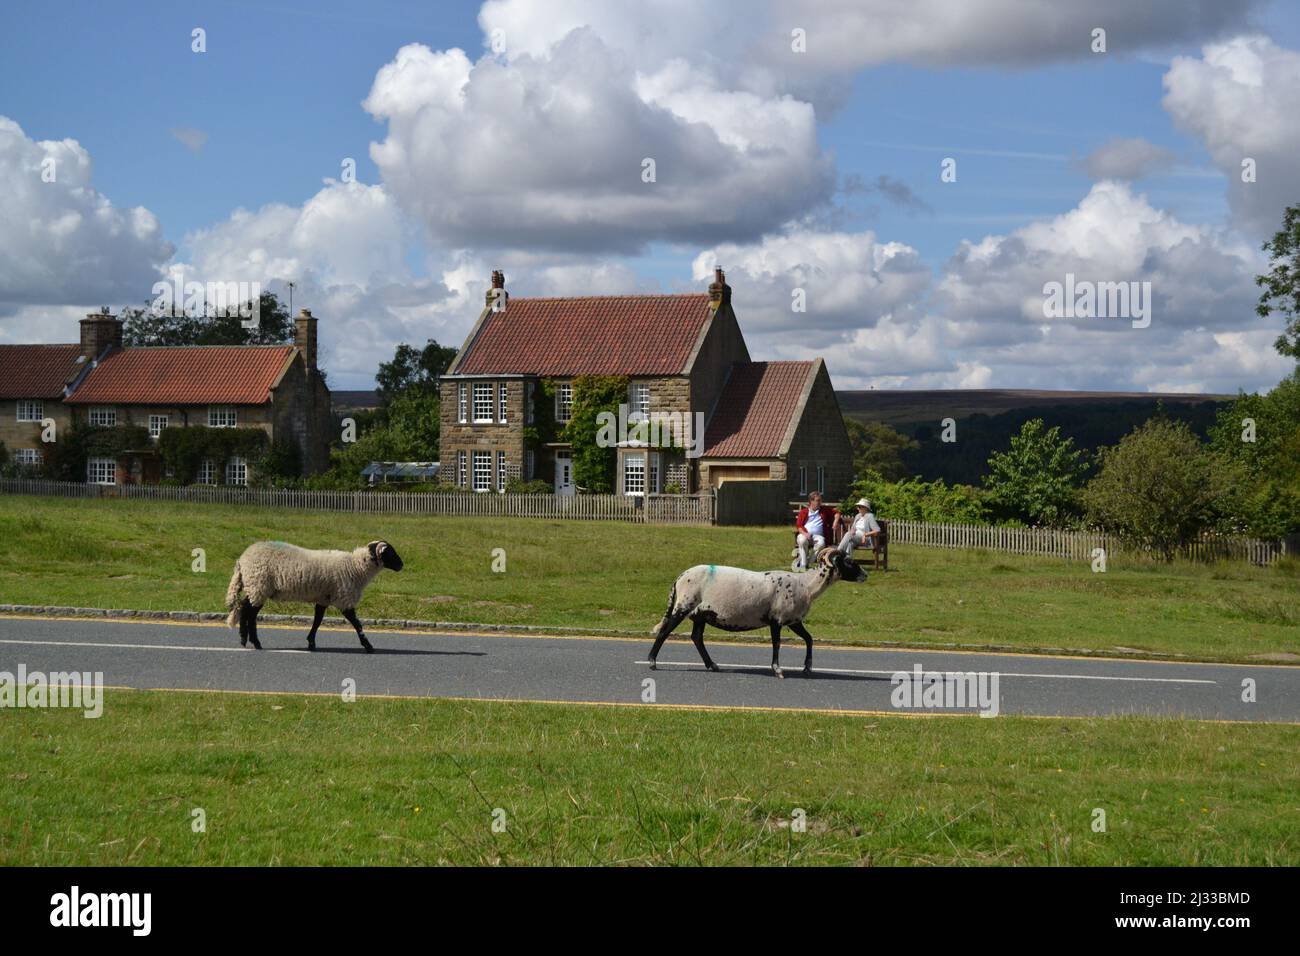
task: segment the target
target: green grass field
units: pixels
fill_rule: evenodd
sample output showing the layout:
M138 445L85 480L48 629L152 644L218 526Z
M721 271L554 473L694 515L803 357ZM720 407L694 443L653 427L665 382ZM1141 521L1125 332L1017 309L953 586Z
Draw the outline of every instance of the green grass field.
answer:
M1300 865L1300 727L1148 719L882 718L477 702L194 693L109 691L99 720L68 710L10 711L0 721L0 865L741 864ZM206 832L194 832L195 808L203 810ZM1097 809L1105 811L1105 833L1093 830ZM803 833L791 825L803 809Z
M662 614L670 584L680 571L696 563L723 563L758 569L788 566L792 535L785 529L671 527L592 522L340 514L210 505L4 496L0 502L0 603L142 609L220 611L234 560L249 542L276 538L309 547L351 547L381 536L391 541L406 560L406 571L382 575L366 594L362 618L395 618L648 632ZM808 624L816 639L843 643L1085 650L1106 653L1140 652L1227 661L1300 661L1300 564L1290 560L1270 569L1236 563L1169 565L1113 560L1106 574L1093 574L1087 562L898 546L892 549L890 574L873 574L865 585L836 585L815 605ZM190 570L195 548L206 551L207 573ZM272 605L267 612L309 614L307 605ZM506 572L492 571L492 549L506 550Z

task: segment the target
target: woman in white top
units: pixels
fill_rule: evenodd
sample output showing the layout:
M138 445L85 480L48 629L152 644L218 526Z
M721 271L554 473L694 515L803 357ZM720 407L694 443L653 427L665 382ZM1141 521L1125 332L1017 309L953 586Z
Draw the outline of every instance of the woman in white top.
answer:
M869 547L875 549L881 530L880 526L872 512L872 506L868 499L862 498L857 503L857 515L853 520L849 529L844 535L839 545L839 549L851 558L855 547Z

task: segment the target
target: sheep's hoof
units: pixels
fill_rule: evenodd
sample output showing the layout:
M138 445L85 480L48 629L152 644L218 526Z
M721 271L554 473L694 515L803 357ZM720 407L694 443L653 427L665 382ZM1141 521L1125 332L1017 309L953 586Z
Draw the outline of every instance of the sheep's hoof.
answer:
M709 671L716 672L720 672L720 668L715 663L709 662L706 666Z
M804 676L811 676L813 672L811 665L806 665L803 669Z
M649 666L651 670L657 670L657 665L655 660L651 659L649 662Z
M373 646L367 641L363 640L362 645L364 649L367 654L372 653L374 650Z
M783 679L784 678L784 674L781 668L777 667L773 667L773 673L775 677Z

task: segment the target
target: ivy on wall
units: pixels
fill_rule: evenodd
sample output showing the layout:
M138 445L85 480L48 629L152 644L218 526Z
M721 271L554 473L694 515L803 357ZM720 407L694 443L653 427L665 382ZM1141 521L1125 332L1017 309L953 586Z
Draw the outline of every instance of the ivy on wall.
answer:
M197 425L163 429L158 441L158 449L165 469L173 471L173 480L181 484L194 484L203 460L211 458L218 466L217 475L225 474L222 465L233 457L240 457L251 463L262 461L268 450L270 443L265 430L255 427L217 428Z
M524 426L523 435L526 445L537 450L549 443L555 442L557 431L555 417L555 383L547 380L535 382L533 393L533 424Z
M608 412L617 417L620 404L627 403L629 380L626 376L579 376L573 380L573 396L570 420L563 429L562 439L571 445L574 481L580 487L592 493L612 493L615 489L617 450L614 446L604 447L598 444L598 414Z
M56 441L47 445L45 455L45 472L47 477L57 480L82 482L86 480L87 459L94 457L118 459L130 451L150 447L148 429L139 425L95 426L74 425L61 432Z

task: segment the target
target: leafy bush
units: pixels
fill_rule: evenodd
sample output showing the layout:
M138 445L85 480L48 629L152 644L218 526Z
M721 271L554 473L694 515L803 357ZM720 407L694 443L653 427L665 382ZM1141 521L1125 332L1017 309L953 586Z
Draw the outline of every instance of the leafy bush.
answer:
M258 462L267 454L270 444L266 431L259 427L215 428L199 425L162 429L157 446L165 469L170 470L179 482L187 485L195 482L203 461L209 459L216 463L218 476L224 475L223 464L233 457L241 457L251 464ZM147 443L147 430L140 429L144 433Z
M1184 423L1155 417L1099 454L1100 471L1084 490L1083 499L1089 523L1171 560L1179 546L1195 537L1215 522L1214 503L1233 479Z
M262 487L288 487L302 477L302 461L301 450L297 443L289 439L277 438L253 466L253 483Z
M949 486L939 479L929 482L911 478L891 482L874 472L869 471L851 487L844 508L851 511L848 504L864 496L872 501L875 514L887 519L953 523L978 524L988 523L987 494L980 489L966 485Z
M526 481L522 479L512 479L506 484L505 493L512 494L547 495L555 492L552 484L543 480L537 479Z
M44 471L47 477L62 481L85 482L87 460L92 457L120 458L129 451L147 448L151 445L147 427L132 425L120 425L109 427L76 425L62 431L58 439L47 446Z

